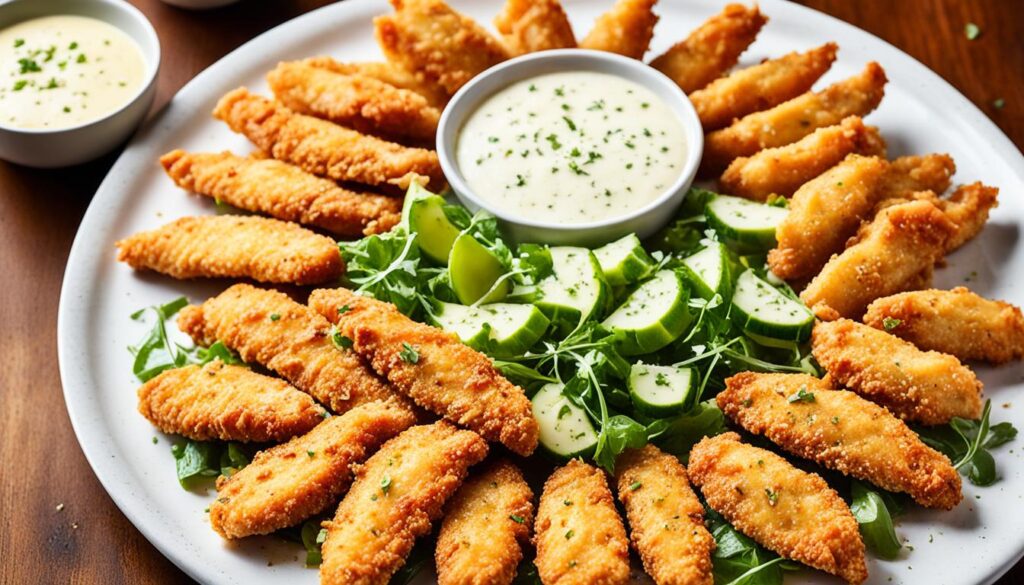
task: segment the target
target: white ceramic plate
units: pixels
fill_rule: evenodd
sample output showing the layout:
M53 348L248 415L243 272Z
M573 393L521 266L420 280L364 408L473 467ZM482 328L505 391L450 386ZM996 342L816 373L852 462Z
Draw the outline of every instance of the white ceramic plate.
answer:
M83 450L104 487L133 524L174 563L200 582L213 584L316 583L318 572L303 568L300 549L269 538L226 544L209 528L204 510L213 496L188 493L177 485L168 437L161 436L136 411L135 382L126 346L139 340L144 327L128 318L132 311L186 294L195 302L221 291L227 282L185 283L154 275L139 275L114 260L114 241L138 230L153 228L182 215L215 213L212 204L176 189L157 166L157 156L172 149L249 151L248 143L209 117L218 96L241 84L265 92L263 74L281 60L328 53L346 60L380 59L370 26L372 16L391 10L384 0L348 0L299 17L247 43L192 80L159 116L136 136L103 182L85 216L70 255L61 298L58 328L60 366L68 411ZM937 286L950 287L966 282L979 293L1024 305L1024 245L1019 240L1024 218L1024 158L1011 142L964 97L924 66L879 39L828 16L779 0L761 0L761 8L771 19L742 61L746 64L834 40L840 44L839 59L822 84L856 73L868 59L880 61L891 78L881 108L868 119L882 128L892 155L944 151L956 158L960 183L981 179L1002 189L1001 205L980 237L955 254L937 276ZM871 583L921 582L967 584L992 582L1024 553L1024 462L1020 439L996 454L1003 480L990 488L977 488L965 483L965 501L949 514L915 509L902 518L897 531L911 544L900 561L870 561ZM722 2L710 0L663 0L652 54L659 53L721 7ZM1024 408L1015 400L1024 389L1020 364L979 371L994 405L993 420L1009 420L1024 429ZM567 1L577 33L581 36L611 0ZM486 23L499 11L501 0L461 0L455 6ZM810 570L791 577L790 582L836 582Z

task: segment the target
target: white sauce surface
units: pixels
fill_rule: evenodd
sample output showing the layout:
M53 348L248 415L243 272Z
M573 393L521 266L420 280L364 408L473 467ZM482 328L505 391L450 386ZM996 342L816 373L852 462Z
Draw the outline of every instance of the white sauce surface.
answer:
M103 21L81 16L59 15L33 19L16 24L0 31L0 124L19 128L56 129L74 126L101 118L124 106L138 91L145 81L146 65L140 47L125 33Z
M469 116L460 131L456 147L456 159L463 176L475 193L509 215L557 223L581 224L625 215L655 200L680 176L687 149L682 124L671 108L649 89L619 76L581 71L548 74L520 81L490 96Z

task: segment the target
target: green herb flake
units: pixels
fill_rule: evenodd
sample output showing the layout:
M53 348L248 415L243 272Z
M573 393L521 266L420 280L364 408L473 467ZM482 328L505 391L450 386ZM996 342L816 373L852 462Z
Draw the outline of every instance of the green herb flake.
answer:
M279 320L280 320L281 316L280 314L276 313L272 313L269 317L271 321L275 322Z
M526 520L521 516L514 514L510 514L508 518L519 524L523 524Z
M402 342L403 349L400 351L399 356L404 362L411 364L416 364L419 362L420 356L417 350L407 342Z
M769 487L764 490L770 506L775 506L777 502L779 497L778 492L773 491Z
M19 73L24 74L37 72L41 72L43 70L40 66L35 60L27 58L22 58L18 60L19 68Z
M13 86L13 91L19 91L23 90L26 85L28 84L28 80L26 80L22 79L15 82Z
M76 63L82 64L87 62L87 59L84 53L80 53L76 59Z
M972 22L966 24L964 29L965 35L968 40L976 40L980 36L981 30L979 26Z
M315 451L313 451L307 450L306 453L309 458L312 459L315 457Z
M1002 110L1005 106L1005 99L1003 98L998 98L994 100L993 99L992 105L995 109L1000 110Z
M790 403L802 402L805 403L811 403L815 402L815 395L807 390L806 385L799 388L797 392L789 396L786 400Z
M890 317L883 317L883 326L886 331L891 332L902 324L902 320Z
M629 487L630 492L631 491L635 491L641 488L642 487L642 483L638 481L635 482L633 482Z
M565 539L567 540L571 539L574 535L574 530L570 529L565 534Z
M20 38L19 39L15 39L13 44L14 48L18 48L24 45L25 44L25 40Z
M380 489L383 494L388 494L392 485L392 481L390 477L385 475L380 482Z

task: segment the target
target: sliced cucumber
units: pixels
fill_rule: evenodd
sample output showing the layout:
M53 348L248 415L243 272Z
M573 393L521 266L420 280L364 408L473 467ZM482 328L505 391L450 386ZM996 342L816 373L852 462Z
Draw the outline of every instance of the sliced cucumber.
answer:
M684 259L682 263L684 275L700 297L710 300L715 294L719 294L727 300L731 284L730 265L727 250L723 244L714 242L696 253Z
M606 301L608 287L597 259L591 251L584 247L550 247L553 274L539 282L538 288L542 296L536 304L552 321L557 323L564 329L572 329L581 322L597 314Z
M511 279L507 278L498 283L499 279L506 273L506 269L498 257L468 233L463 233L455 239L448 261L450 278L453 290L461 303L468 305L479 302L482 304L500 301L509 293L512 287Z
M732 299L732 303L738 323L743 329L756 336L794 342L803 342L809 338L814 322L814 316L805 305L787 296L748 269L739 276Z
M402 226L409 232L417 235L416 243L424 255L439 264L447 264L454 242L461 232L447 217L444 211L446 202L444 198L427 190L414 181L410 185L405 197L402 212Z
M520 356L542 337L550 322L539 309L532 305L501 303L496 303L472 307L450 303L437 302L431 320L434 325L456 334L462 342L493 357Z
M608 283L613 286L618 286L635 283L648 275L655 266L655 262L644 249L638 237L634 234L630 234L622 238L594 250L594 254Z
M598 434L585 411L560 393L564 385L557 383L549 383L540 388L532 398L532 412L539 425L539 441L542 449L558 459L571 459L577 457L587 457L595 451L598 440Z
M654 417L663 417L682 414L694 403L697 376L692 368L682 367L648 365L641 363L632 364L628 381L629 393L634 406L644 414Z
M716 230L723 239L736 244L741 248L763 250L773 248L776 244L775 234L776 228L788 214L788 209L768 205L733 196L717 195L708 202L705 212L709 226Z
M680 275L675 270L661 270L635 290L603 323L610 328L624 332L625 336L620 343L619 350L625 355L638 355L653 352L666 346L680 336L690 323L692 317L688 308L689 292Z

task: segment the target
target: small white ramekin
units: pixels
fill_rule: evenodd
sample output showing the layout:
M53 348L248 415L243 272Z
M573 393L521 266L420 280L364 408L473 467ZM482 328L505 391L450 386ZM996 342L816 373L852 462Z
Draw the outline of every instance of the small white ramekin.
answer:
M458 91L449 103L441 116L436 145L443 172L459 200L474 212L483 209L495 215L510 238L518 242L595 246L611 241L630 233L635 233L643 239L662 227L670 220L694 180L703 151L703 132L697 113L683 91L666 76L640 61L606 52L577 49L563 49L533 53L502 63L480 74ZM509 214L493 207L470 188L460 171L455 153L459 133L466 119L485 100L498 91L516 82L540 75L567 71L586 71L616 75L648 88L664 101L678 117L683 129L687 146L687 153L678 179L662 194L645 206L626 215L595 222L567 225Z
M108 152L125 141L140 125L153 101L161 56L159 40L152 26L143 14L129 3L119 0L14 0L0 4L0 29L33 18L56 15L75 15L95 18L111 24L131 37L139 46L146 64L145 80L136 94L119 109L101 118L74 126L55 129L17 128L0 124L0 158L21 165L42 168L64 167L92 160Z

